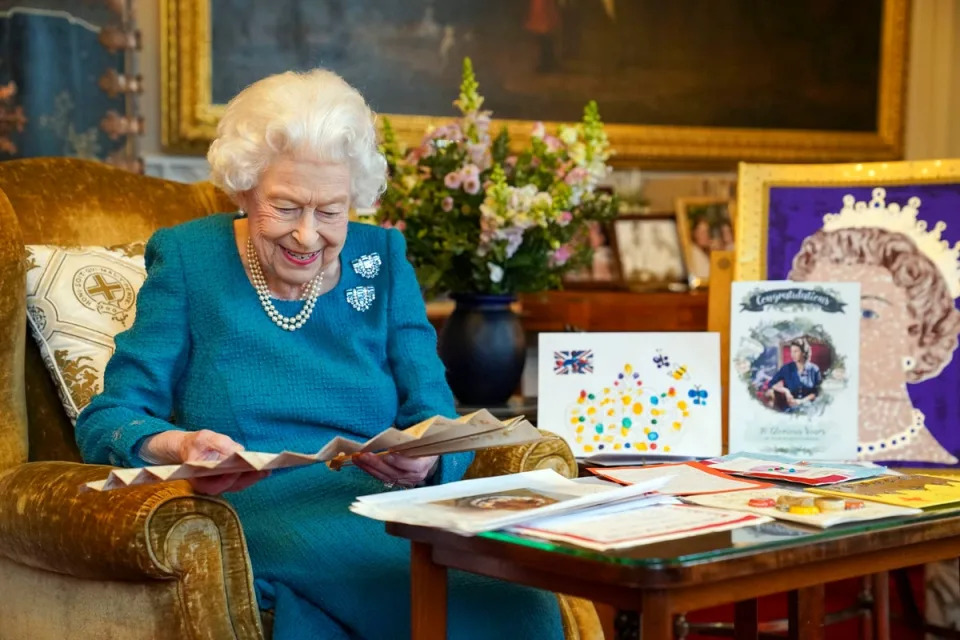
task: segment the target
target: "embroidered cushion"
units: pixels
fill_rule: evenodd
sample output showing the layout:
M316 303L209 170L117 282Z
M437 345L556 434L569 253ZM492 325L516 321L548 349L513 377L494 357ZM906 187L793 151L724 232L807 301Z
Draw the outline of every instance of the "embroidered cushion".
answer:
M131 326L135 315L137 294L145 279L144 255L145 243L140 242L109 247L61 247L46 245L26 245L28 325L55 384L67 414L73 422L94 396L102 390L103 371L114 350L114 336Z

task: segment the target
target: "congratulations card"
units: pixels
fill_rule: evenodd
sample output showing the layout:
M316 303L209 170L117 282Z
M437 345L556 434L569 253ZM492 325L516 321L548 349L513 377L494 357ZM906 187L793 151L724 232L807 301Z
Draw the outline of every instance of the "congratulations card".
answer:
M732 290L731 353L729 430L730 450L770 454L781 454L827 460L855 459L857 455L858 387L861 309L859 283L831 283L768 281L764 282L734 282Z
M721 453L721 433L719 335L714 333L542 333L539 338L538 385L538 427L560 434L569 444L577 457L590 457L601 454L629 457L646 456L713 456Z

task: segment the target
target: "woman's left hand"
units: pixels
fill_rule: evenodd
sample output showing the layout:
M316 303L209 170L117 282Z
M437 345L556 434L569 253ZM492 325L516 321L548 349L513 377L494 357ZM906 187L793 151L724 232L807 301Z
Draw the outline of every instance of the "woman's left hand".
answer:
M394 453L382 455L377 455L370 453L365 453L353 459L356 466L385 483L388 487L397 486L405 488L411 488L424 482L434 469L438 462L438 456L430 456L413 458Z

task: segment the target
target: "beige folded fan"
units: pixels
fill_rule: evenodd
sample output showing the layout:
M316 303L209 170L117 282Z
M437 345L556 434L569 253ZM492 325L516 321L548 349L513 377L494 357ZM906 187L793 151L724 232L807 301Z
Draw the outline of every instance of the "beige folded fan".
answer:
M239 452L218 461L197 461L180 464L117 469L112 470L106 479L87 483L83 487L88 490L105 491L131 486L229 473L282 469L324 462L336 470L352 462L354 457L362 453L382 454L396 452L412 457L447 454L533 442L541 438L540 432L526 419L518 417L502 422L485 409L454 419L436 416L403 430L390 427L364 443L337 436L314 455L284 451L278 454L248 451Z

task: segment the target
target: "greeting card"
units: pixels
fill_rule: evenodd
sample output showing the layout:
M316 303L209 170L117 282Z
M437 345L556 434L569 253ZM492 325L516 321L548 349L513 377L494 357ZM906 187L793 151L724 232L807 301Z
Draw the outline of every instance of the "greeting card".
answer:
M923 509L960 503L960 480L947 476L907 475L888 476L855 482L848 482L818 489L810 489L817 493L847 497L860 498L864 500Z
M721 429L719 363L719 335L714 333L541 333L539 339L538 384L538 427L560 434L569 444L577 458L605 454L626 456L712 456L721 453Z
M732 289L731 351L729 431L730 451L743 450L766 454L783 454L823 460L856 459L857 450L860 302L860 283L734 282Z

